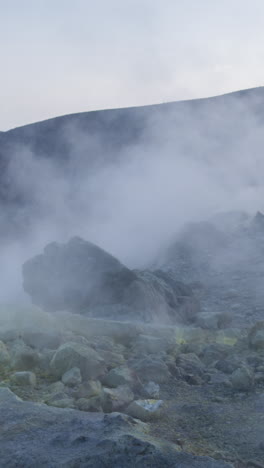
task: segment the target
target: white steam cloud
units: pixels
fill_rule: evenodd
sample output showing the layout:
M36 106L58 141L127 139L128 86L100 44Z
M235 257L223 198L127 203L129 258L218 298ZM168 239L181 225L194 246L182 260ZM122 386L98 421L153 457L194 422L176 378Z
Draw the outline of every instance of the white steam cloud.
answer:
M14 187L20 187L32 204L31 209L37 214L41 213L28 236L15 242L10 242L1 253L3 274L2 281L2 298L16 297L15 293L21 291L21 265L26 259L35 254L49 241L65 241L73 235L78 235L95 243L113 254L130 267L143 267L150 263L162 248L166 246L186 222L202 220L220 211L240 210L252 212L263 209L264 191L263 175L264 169L263 147L264 139L260 108L264 98L264 90L249 93L250 99L239 94L188 105L168 105L161 108L153 107L141 140L130 143L119 151L105 150L106 146L96 134L92 137L74 124L64 128L65 143L71 148L71 157L66 163L56 161L33 154L30 147L16 148L11 159L9 174Z

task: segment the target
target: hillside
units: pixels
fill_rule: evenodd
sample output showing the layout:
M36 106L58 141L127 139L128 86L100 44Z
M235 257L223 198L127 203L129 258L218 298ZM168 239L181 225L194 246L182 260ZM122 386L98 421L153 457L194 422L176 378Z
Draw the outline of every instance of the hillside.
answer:
M198 160L202 158L213 160L215 156L220 157L224 154L252 150L252 145L256 142L254 149L255 156L261 155L264 137L261 131L264 115L264 88L261 87L210 98L139 107L88 112L63 116L13 129L9 131L0 133L0 197L2 213L1 232L10 234L31 227L36 218L45 216L49 208L40 192L36 179L39 175L38 169L34 172L39 161L48 163L49 170L55 169L57 178L63 177L64 181L77 184L79 176L89 175L91 171L114 165L118 161L124 163L127 157L133 159L138 151L158 149L162 153L169 148L173 150L175 159L180 153ZM33 177L28 181L30 173Z

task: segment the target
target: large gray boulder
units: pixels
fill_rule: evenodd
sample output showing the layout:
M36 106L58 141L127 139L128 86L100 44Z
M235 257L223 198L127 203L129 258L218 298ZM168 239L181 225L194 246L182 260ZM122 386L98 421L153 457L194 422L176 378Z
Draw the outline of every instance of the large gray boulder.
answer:
M191 288L178 281L174 280L172 276L162 271L133 271L124 266L114 257L95 245L76 237L65 244L51 243L44 249L44 253L29 260L23 265L23 283L25 291L31 296L32 302L49 311L66 311L84 314L93 317L121 320L129 320L134 319L146 322L161 322L169 324L180 322L193 322L200 306L193 296Z
M33 302L47 310L60 310L81 311L87 307L105 303L120 302L120 298L123 288L131 283L135 278L134 274L111 255L95 245L76 237L65 244L51 243L46 246L43 254L38 255L23 264L23 285L26 292L30 294Z

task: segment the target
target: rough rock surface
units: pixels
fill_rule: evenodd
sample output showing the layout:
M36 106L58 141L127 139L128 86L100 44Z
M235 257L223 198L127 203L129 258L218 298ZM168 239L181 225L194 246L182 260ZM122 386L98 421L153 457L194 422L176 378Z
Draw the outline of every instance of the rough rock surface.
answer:
M1 388L0 393L0 410L1 420L6 422L0 428L0 439L1 465L9 468L56 467L90 467L107 468L118 467L129 468L150 466L154 468L164 467L169 468L180 466L184 468L228 468L229 464L206 457L197 457L184 453L176 452L171 446L169 450L159 448L155 441L145 439L140 432L140 424L126 416L115 414L105 416L99 413L88 413L66 409L61 409L28 402L23 402L7 389Z
M230 320L233 327L245 327L252 326L257 321L263 320L263 306L264 298L263 294L264 266L263 256L264 240L264 215L258 212L254 217L243 212L231 212L229 213L221 213L212 217L207 221L196 223L191 223L183 229L174 242L164 253L156 263L157 267L169 272L177 279L191 285L195 296L199 298L202 314L194 316L198 326L206 328L221 328L230 327ZM257 336L256 346L263 346L263 335L261 331Z
M131 319L169 323L174 323L178 321L188 322L193 321L199 309L198 300L194 298L191 288L180 281L176 281L167 273L160 271L133 271L124 266L114 257L95 245L79 238L74 237L65 245L54 243L45 246L44 253L27 261L23 266L24 290L31 295L33 303L39 305L47 310L54 311L66 310L92 316L119 319Z
M15 385L12 379L14 372L11 361L6 360L0 367L0 389L7 391L7 386L24 401L23 408L28 410L35 401L39 412L35 419L28 415L34 426L34 432L25 414L11 433L12 421L5 418L16 418L0 409L0 418L6 423L1 428L0 444L8 437L16 441L16 455L27 445L27 429L30 433L31 444L46 444L49 436L58 439L61 432L64 442L60 439L61 448L55 453L59 460L64 447L65 467L78 466L78 462L70 462L68 458L76 427L72 421L67 421L67 414L85 414L89 420L91 412L101 418L105 414L112 415L114 411L131 412L147 422L136 436L131 446L129 438L119 438L127 435L122 422L115 427L121 432L115 437L115 429L111 428L109 437L103 433L98 434L98 443L102 442L103 446L112 447L110 452L106 452L117 465L110 466L133 466L134 444L151 443L163 457L161 466L165 466L169 456L166 443L175 454L167 466L175 466L175 460L189 466L204 467L208 461L205 456L214 458L208 466L226 466L219 460L227 460L235 468L245 468L250 461L260 465L263 458L263 426L264 350L252 348L250 340L252 329L205 330L192 327L176 327L102 320L74 315L52 316L48 331L56 329L56 323L60 323L58 348L53 351L42 347L37 351L38 362L31 361L37 378L37 385ZM16 333L3 332L0 324L0 333L4 340L2 347L9 356L16 350L36 352L34 343L26 345ZM45 419L46 435L42 441L42 408L50 415L55 411L65 412L64 424L55 426ZM84 378L80 384L78 377L71 382L72 386L66 385L60 380L67 371L71 372L76 365ZM140 402L146 401L152 405L154 399L163 401L161 410L153 419ZM124 364L115 363L107 364L107 353L119 353L123 358ZM108 466L104 458L88 459L85 451L85 466L89 466L88 462L97 466ZM154 462L144 458L146 454L144 449L136 463L140 466L156 466ZM96 377L90 377L89 371L94 364L103 371ZM105 384L105 379L109 373L113 384L126 383L110 389ZM142 344L145 336L148 342L143 354L134 343ZM50 452L46 445L45 454L52 467L53 447ZM1 445L0 450L7 458L11 445ZM43 367L43 356L50 355L51 365ZM132 432L141 423L130 420L129 427ZM126 457L115 459L114 449ZM43 324L43 313L36 309L34 314L39 314ZM54 372L54 363L60 370L59 375ZM240 374L235 376L238 383L234 385L234 374L239 370ZM24 451L32 456L33 447ZM8 426L7 436L2 437L3 431ZM28 314L28 322L32 322L32 315ZM89 457L94 454L89 445ZM93 440L93 434L84 436ZM241 373L241 369L247 369L246 374ZM166 339L170 346L163 346ZM87 427L87 431L93 431L93 427ZM81 451L87 447L84 442ZM32 440L32 432L37 439ZM21 420L26 422L21 427Z

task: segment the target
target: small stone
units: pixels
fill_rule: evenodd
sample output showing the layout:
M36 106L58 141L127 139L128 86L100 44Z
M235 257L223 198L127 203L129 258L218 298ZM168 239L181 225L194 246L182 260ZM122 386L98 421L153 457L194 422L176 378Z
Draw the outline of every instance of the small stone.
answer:
M62 399L67 398L67 394L65 392L65 385L60 381L58 381L48 386L44 395L43 396L43 401L44 401L48 404L52 404L52 402L58 400Z
M215 367L218 370L226 374L232 374L237 368L241 367L242 363L238 358L229 358L224 359L220 359L220 360L216 362Z
M12 375L11 378L11 383L12 385L23 386L29 386L34 387L36 384L36 376L33 372L27 371L20 371L22 372L17 372Z
M259 444L259 449L264 451L264 441Z
M264 320L258 322L253 326L249 332L248 337L249 345L254 349L258 351L259 350L263 350L264 348Z
M82 382L82 378L80 370L78 367L73 367L73 368L66 372L62 377L62 382L66 385L72 387L73 387L81 383Z
M52 406L54 406L60 408L74 408L74 399L72 398L61 398L63 399L54 400L47 402Z
M0 365L6 365L10 363L10 356L8 351L5 345L1 340L0 342Z
M64 385L61 381L56 381L58 382L55 382L49 385L48 389L50 393L54 393L63 392L65 390L65 386Z
M117 387L121 385L132 385L134 381L133 375L130 369L126 367L118 367L113 369L105 376L103 380L103 384L108 387Z
M128 385L123 385L116 388L103 388L103 408L105 412L112 412L120 410L128 404L134 399L134 395L132 391Z
M50 367L50 363L56 351L48 349L44 349L46 350L42 350L41 354L39 356L39 361L38 365L40 368L41 369L45 371L49 371Z
M38 366L40 359L38 352L22 344L22 345L18 346L15 351L11 361L11 366L12 364L13 369L15 369L23 371L31 370Z
M197 375L201 377L204 371L204 365L195 353L188 353L186 354L181 354L177 357L176 361L176 365L185 371L186 373L197 376Z
M107 367L108 368L114 368L121 365L125 364L125 360L122 354L104 350L98 350L98 352L100 355L104 360Z
M149 421L157 418L160 417L163 404L163 400L160 400L148 399L146 400L136 400L131 403L126 410L127 414L128 414L133 417L139 419L143 421Z
M62 339L61 335L56 332L43 332L36 330L24 330L21 335L24 342L27 346L40 350L47 349L51 349L55 350L60 346Z
M197 326L202 328L205 329L215 330L218 329L218 318L217 314L209 314L205 313L207 314L201 314L197 316L196 323Z
M226 401L224 397L218 396L216 396L212 398L212 401L217 403L221 403L221 404L225 402Z
M254 376L250 369L246 367L240 367L233 372L230 378L231 383L234 390L241 391L248 391L252 389L254 385Z
M264 349L264 330L260 330L255 333L256 334L252 337L251 342L251 346L255 349L259 350L260 349Z
M159 359L149 358L144 358L138 360L130 365L135 371L137 375L142 381L147 382L154 379L157 383L163 383L169 380L171 375L169 371L168 367L163 361Z
M222 372L218 372L213 374L210 376L209 384L216 385L222 385L226 387L228 387L231 385L229 380L227 376L223 373Z
M230 351L230 347L227 345L222 344L218 343L215 343L204 346L202 351L199 355L206 367L214 362L226 357Z
M256 372L255 375L255 383L258 384L264 383L264 372Z
M101 394L102 390L102 386L100 382L91 380L80 385L73 394L77 399L83 398L87 399L92 397L94 396L98 396Z
M102 412L102 402L100 397L96 396L95 397L89 398L81 398L77 400L76 405L78 409L82 411L95 412Z
M160 390L160 386L154 382L152 381L151 381L144 385L144 389L146 393L147 396L151 398L157 399L159 398Z

